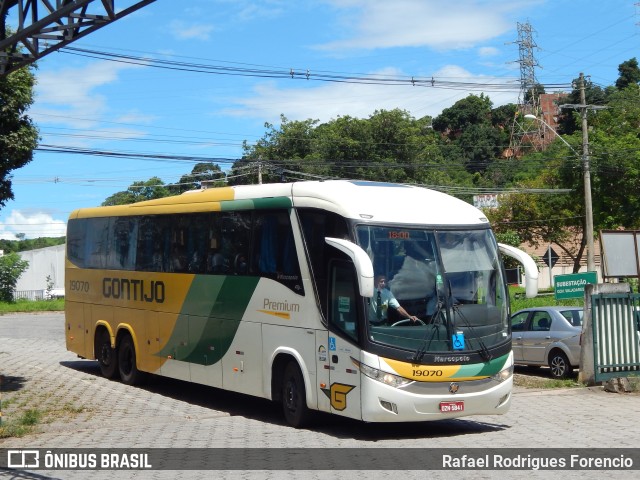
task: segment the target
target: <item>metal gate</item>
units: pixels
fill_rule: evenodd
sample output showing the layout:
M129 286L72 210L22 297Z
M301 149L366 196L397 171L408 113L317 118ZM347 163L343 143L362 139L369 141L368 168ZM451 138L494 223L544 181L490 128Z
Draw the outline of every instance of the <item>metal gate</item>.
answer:
M640 376L640 294L624 293L593 293L591 297L591 313L593 332L593 351L595 382L601 382L617 377Z

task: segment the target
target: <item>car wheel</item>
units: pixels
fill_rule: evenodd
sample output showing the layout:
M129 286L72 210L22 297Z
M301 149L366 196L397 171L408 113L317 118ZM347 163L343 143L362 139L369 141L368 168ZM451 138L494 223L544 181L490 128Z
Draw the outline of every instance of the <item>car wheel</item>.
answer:
M549 364L551 371L551 377L559 379L566 378L569 374L572 369L569 363L567 356L563 352L559 351L555 351L550 354L549 360Z
M290 425L296 428L301 428L307 421L309 417L309 411L306 402L306 393L303 378L297 363L292 361L287 364L284 373L282 388L282 403L285 420Z
M106 329L100 328L95 337L94 346L95 356L98 362L102 375L106 378L113 379L118 371L118 362L117 360L118 354L117 350L111 347L110 335Z

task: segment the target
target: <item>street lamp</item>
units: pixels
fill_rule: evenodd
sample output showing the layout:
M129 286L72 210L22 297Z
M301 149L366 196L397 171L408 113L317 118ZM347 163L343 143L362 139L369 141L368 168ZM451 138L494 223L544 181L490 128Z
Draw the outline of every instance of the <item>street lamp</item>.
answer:
M587 271L596 271L594 257L593 213L592 206L591 185L588 148L588 137L586 137L586 126L583 124L583 154L581 155L560 135L548 123L532 114L525 114L523 118L539 121L550 130L582 161L583 167L584 198L585 206L585 233L587 244Z

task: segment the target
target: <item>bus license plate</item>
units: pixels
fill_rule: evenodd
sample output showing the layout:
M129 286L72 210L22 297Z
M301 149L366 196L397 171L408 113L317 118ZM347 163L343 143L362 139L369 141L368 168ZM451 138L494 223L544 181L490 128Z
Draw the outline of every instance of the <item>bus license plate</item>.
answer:
M440 407L440 411L444 413L451 412L460 412L464 411L464 402L462 401L455 401L453 402L440 402L439 407Z

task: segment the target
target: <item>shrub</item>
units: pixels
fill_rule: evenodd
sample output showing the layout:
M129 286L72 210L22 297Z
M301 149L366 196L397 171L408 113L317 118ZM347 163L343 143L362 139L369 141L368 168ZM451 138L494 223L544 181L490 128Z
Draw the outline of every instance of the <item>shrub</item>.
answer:
M0 257L0 301L9 302L14 302L14 293L17 282L22 273L27 269L29 264L26 260L22 260L20 256L16 253L11 253Z

